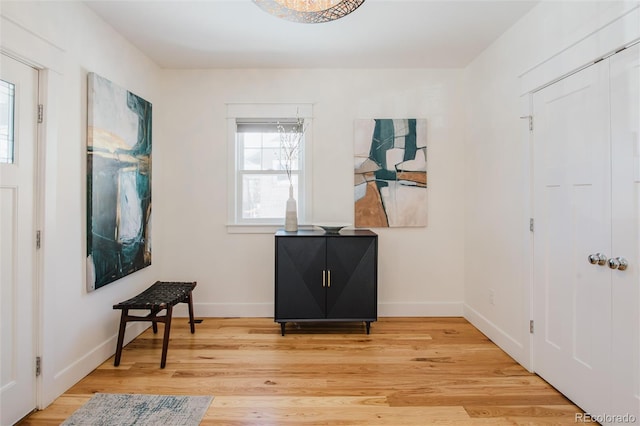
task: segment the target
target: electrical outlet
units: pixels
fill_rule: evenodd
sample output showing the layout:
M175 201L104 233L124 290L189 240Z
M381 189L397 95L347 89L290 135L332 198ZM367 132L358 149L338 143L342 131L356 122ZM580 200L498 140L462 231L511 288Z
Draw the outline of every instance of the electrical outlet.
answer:
M490 289L489 292L489 301L490 305L495 305L495 291L494 289Z

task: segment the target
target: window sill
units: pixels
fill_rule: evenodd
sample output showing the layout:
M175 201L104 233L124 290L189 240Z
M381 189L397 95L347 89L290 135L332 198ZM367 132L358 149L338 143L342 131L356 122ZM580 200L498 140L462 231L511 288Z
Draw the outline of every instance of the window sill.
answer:
M278 225L262 224L227 224L227 234L275 234L279 230L283 229L283 224ZM310 230L314 229L313 225L299 225L299 229L304 230Z

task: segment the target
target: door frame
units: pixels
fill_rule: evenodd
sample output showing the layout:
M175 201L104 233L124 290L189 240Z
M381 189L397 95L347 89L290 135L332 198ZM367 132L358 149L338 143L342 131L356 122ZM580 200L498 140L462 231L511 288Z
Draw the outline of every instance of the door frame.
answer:
M44 181L43 173L44 169L42 142L42 125L36 113L36 126L33 150L34 150L33 165L34 173L33 190L33 224L35 232L43 231L44 193L43 189ZM33 248L33 278L31 284L33 288L33 328L30 333L33 340L35 357L41 356L42 349L41 345L42 303L42 268L43 264L42 245L36 248L35 233L29 246ZM2 48L0 53L37 71L38 75L36 92L37 96L37 105L41 104L42 94L41 90L43 85L42 70L31 63L15 55L8 53ZM42 373L35 377L35 409L39 406Z
M547 86L583 69L598 60L616 53L620 49L640 42L640 28L636 25L640 18L640 5L630 3L608 8L596 16L590 24L562 39L554 50L548 50L546 56L534 63L523 64L522 72L518 76L520 86L519 95L520 136L519 140L523 145L520 161L523 168L523 177L528 180L522 187L522 196L520 200L523 204L522 229L522 260L523 270L521 275L523 291L522 300L523 311L521 321L521 328L524 337L522 341L522 357L517 360L530 372L535 372L534 347L534 335L529 332L534 310L533 252L534 232L530 232L528 224L531 218L535 219L533 215L533 135L529 128L529 119L533 113L533 94Z
M52 44L4 16L0 15L0 26L2 33L0 48L1 53L38 70L38 104L44 105L43 123L38 123L36 131L34 167L34 221L35 229L41 231L41 245L39 250L35 250L34 261L34 341L35 355L42 358L41 374L36 379L36 409L43 409L51 403L57 395L57 391L53 385L55 381L54 373L51 362L54 358L54 333L48 332L49 328L44 320L47 314L47 301L52 299L45 289L55 282L55 264L47 261L55 251L55 227L46 225L56 223L55 204L56 160L58 141L56 100L59 99L58 93L62 86L62 71L64 67L64 53L62 49Z
M24 87L20 88L20 80L15 81L16 89L14 107L18 120L16 128L24 130L23 126L31 127L33 124L33 139L28 141L19 139L16 147L18 155L13 165L21 169L25 166L32 169L33 179L27 190L20 179L17 183L19 193L22 188L31 192L32 204L30 211L32 220L26 233L14 228L18 246L25 242L32 257L30 261L31 276L28 283L31 295L25 299L32 305L31 316L31 325L28 331L28 337L30 341L30 350L28 354L18 351L24 355L33 356L33 360L28 363L28 369L29 381L33 380L33 386L28 397L33 404L25 415L38 408L38 399L40 384L39 375L33 376L36 358L40 355L39 349L40 325L40 301L39 294L42 262L39 249L36 245L36 233L41 227L40 217L42 210L40 203L41 177L42 173L39 160L40 130L41 125L36 110L32 110L24 123L19 117L24 105L34 101L30 94L35 94L35 109L40 103L40 69L0 49L0 53L8 60L20 67L21 72L28 72L31 77L34 70L37 75L33 92L29 92L28 98L23 98L27 92ZM21 153L25 154L31 149L32 152L31 158L24 158L32 164L28 165L21 162ZM24 374L25 367L23 363L17 371L18 376ZM20 136L22 132L18 129L16 135ZM26 142L28 144L22 147L22 142ZM17 394L22 396L22 389ZM19 204L14 211L18 212ZM11 412L17 415L17 410ZM26 408L21 406L19 410ZM29 144L33 145L27 148Z
M526 211L529 218L534 219L535 225L534 208L534 177L535 167L533 154L534 142L535 117L533 115L533 98L536 93L550 86L603 60L608 58L625 49L640 43L640 36L632 40L590 60L577 68L556 77L539 86L532 89L521 96L521 109L524 113L520 118L532 118L533 130L527 126L528 133L521 139L526 142L525 161L528 171L528 187L525 196ZM527 259L525 263L528 277L525 294L528 299L528 319L524 319L527 323L535 320L534 316L535 308L534 255L535 233L530 231L527 238L525 251ZM530 332L529 339L528 364L524 366L532 373L536 372L534 334Z

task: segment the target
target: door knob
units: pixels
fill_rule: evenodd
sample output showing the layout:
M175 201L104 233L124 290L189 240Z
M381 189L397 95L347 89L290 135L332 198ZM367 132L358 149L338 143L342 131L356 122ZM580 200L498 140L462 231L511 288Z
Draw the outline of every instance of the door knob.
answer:
M588 256L588 261L592 264L605 265L607 261L607 256L601 253L595 253L597 254L592 254Z
M610 269L618 269L618 268L620 265L619 261L615 258L612 258L608 260L608 265Z
M628 266L628 262L625 258L621 257L616 257L618 258L612 258L608 260L608 264L609 268L613 269L617 269L621 271L622 271L626 270Z

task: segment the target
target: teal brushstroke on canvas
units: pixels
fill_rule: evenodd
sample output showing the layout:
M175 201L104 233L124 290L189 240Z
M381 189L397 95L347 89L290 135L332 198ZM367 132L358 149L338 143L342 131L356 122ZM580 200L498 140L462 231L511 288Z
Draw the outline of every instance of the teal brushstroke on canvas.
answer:
M88 77L88 99L87 186L88 190L87 221L87 286L89 290L94 290L119 279L151 264L150 226L151 214L151 189L152 107L151 103L91 72Z
M426 226L426 191L427 185L426 162L427 158L426 139L426 120L418 119L371 119L369 120L358 120L356 132L355 173L355 223L357 227L381 227Z

